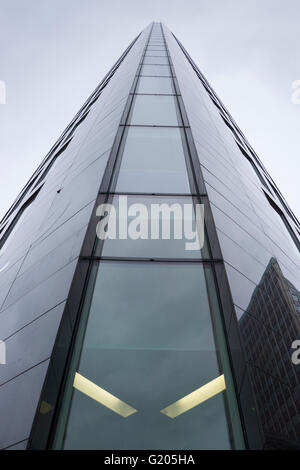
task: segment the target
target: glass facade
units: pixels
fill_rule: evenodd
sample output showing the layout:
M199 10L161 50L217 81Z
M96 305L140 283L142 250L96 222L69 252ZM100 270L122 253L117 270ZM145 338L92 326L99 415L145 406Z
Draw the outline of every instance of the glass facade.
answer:
M41 164L0 224L0 339L6 342L7 362L0 377L0 448L41 449L300 449L300 366L292 361L292 343L300 337L299 224L263 165L226 109L181 44L165 26L154 22L134 40L75 117ZM187 209L190 233L204 242L192 250L187 249L188 236L182 217ZM109 213L98 212L103 205L111 204ZM111 235L100 239L98 226ZM201 205L201 226L197 225Z
M143 75L143 64L141 75L137 72L136 93L132 101L127 127L123 135L111 186L113 207L117 208L121 198L127 195L127 205L142 203L148 209L141 219L149 223L152 204L168 205L172 212L171 236L166 238L110 239L97 243L82 315L82 328L75 347L68 384L55 447L67 449L167 449L220 449L243 448L243 438L224 336L217 327L221 321L209 244L206 236L202 250L187 251L182 238L176 239L174 235L177 212L189 203L193 208L198 199L191 193L188 146L175 93L174 80L158 76L148 77ZM143 63L148 62L146 46ZM162 29L158 25L159 35L163 41ZM163 53L167 60L167 47Z
M95 254L98 255L102 254L105 257L141 258L172 259L185 259L189 258L194 259L209 259L210 255L207 238L204 235L204 243L202 249L192 250L187 250L184 236L184 225L181 221L181 216L184 212L185 204L194 207L198 200L189 196L167 196L131 195L127 197L127 204L134 208L136 204L142 204L147 212L141 216L141 224L145 223L147 228L147 238L143 238L107 239L103 246L99 242ZM155 218L156 213L151 215L151 208L156 207L159 214L157 231L154 233L152 222ZM117 210L120 205L122 196L115 195L111 203ZM195 228L195 213L193 210L192 215L191 226ZM128 218L129 224L135 222L135 214ZM176 222L180 221L178 237L176 236L178 228ZM117 224L117 231L122 222L122 218ZM162 231L166 226L166 232ZM167 211L163 210L167 207Z
M116 186L116 191L121 192L156 193L178 193L189 194L190 190L182 141L182 136L179 128L161 127L132 127L128 130L119 174ZM159 109L155 112L159 113Z
M232 345L240 337L241 347L234 350L232 359L235 364L235 377L239 378L238 350L245 355L245 370L249 372L249 383L241 379L238 393L244 412L245 422L252 419L248 388L252 388L254 397L253 408L256 412L261 432L248 433L250 440L260 434L262 440L257 448L272 449L300 449L300 407L299 394L300 372L299 365L292 360L293 342L300 338L299 304L299 223L256 154L203 75L180 43L165 29L166 38L193 135L199 161L211 207L235 310L230 317L229 340ZM258 444L250 442L250 449Z
M171 78L165 77L157 77L153 76L151 77L145 76L141 76L138 83L138 87L137 92L143 94L174 94L174 90L173 85Z

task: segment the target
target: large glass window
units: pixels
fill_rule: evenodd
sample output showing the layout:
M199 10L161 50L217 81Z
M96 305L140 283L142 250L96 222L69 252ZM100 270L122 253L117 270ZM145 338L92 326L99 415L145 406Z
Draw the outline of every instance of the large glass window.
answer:
M165 51L156 51L152 50L152 51L147 50L145 55L146 57L151 56L164 57L168 56L167 55Z
M137 125L145 125L168 126L179 126L176 102L173 96L143 95L137 95L135 98L131 115L130 124Z
M0 255L2 255L7 249L13 240L15 234L21 225L24 220L26 216L27 208L25 209L20 211L20 212L16 217L16 218L12 223L6 234L4 235L3 240L0 241Z
M169 61L167 57L159 57L149 56L145 56L143 62L145 64L151 64L168 65L169 63Z
M180 129L176 128L134 127L129 127L124 149L121 165L116 187L116 192L167 193L190 193L190 190ZM149 97L141 95L142 99Z
M239 144L237 141L236 143L241 152L247 160L251 166L256 175L262 184L268 189L269 189L263 176L252 159L251 158L246 152Z
M159 258L164 259L173 258L209 258L209 252L207 246L207 238L204 232L204 212L198 210L198 217L199 223L196 227L195 218L195 204L200 202L189 197L149 196L115 196L111 202L113 207L110 220L105 219L105 223L111 224L112 229L111 238L105 240L101 256L131 258ZM101 254L97 249L96 256ZM122 236L119 235L122 229ZM197 208L202 210L202 206Z
M140 76L138 86L137 93L154 94L174 94L172 79L168 77L148 77Z
M169 66L163 65L143 65L141 72L141 75L150 76L171 76L171 71Z
M163 52L166 53L167 51L165 47L166 46L156 46L152 44L151 46L151 44L147 47L146 51L147 55L149 51Z
M0 240L0 255L2 255L7 249L15 237L16 232L18 231L27 215L30 206L36 197L41 188L38 189L28 200L20 209L15 216L13 220L6 231L3 236Z
M165 47L163 46L149 45L147 49L147 52L154 51L166 51Z
M92 299L87 301L88 319L80 360L74 376L73 396L64 441L64 449L227 449L231 447L225 408L225 401L229 385L219 363L214 337L206 283L206 273L211 267L198 264L102 262L97 273Z

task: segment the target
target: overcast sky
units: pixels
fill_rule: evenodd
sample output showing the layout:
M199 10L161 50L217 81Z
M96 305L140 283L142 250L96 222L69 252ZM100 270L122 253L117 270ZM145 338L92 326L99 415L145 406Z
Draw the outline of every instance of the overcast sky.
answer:
M258 154L296 215L300 217L299 191L300 131L300 104L292 104L292 83L300 78L300 0L0 0L0 79L6 82L6 105L0 104L0 219L50 148L89 95L134 37L152 21L163 21L180 40L203 72Z

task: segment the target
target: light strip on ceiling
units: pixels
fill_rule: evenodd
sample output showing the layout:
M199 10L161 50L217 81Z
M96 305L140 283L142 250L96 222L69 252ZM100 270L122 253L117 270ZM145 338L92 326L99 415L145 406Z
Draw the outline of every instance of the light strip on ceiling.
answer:
M97 385L78 373L76 372L73 385L75 389L76 389L118 414L125 418L137 412L137 410L132 407L116 397Z
M223 374L215 379L175 402L165 408L161 410L161 412L171 418L175 418L180 415L204 402L209 399L218 394L226 389L225 378Z

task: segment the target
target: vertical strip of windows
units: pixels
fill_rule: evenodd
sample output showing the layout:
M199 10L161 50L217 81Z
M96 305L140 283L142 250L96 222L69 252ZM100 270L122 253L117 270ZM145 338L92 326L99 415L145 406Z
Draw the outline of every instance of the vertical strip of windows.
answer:
M182 117L173 71L161 25L154 23L146 45L133 89L127 116L121 126L121 140L103 200L112 204L116 212L125 196L128 207L144 206L145 212L141 215L140 224L150 223L152 205L169 207L173 231L167 239L118 237L104 240L95 239L94 250L88 260L90 264L89 277L81 309L81 315L57 422L55 438L51 447L69 449L219 449L242 448L243 442L220 316L218 297L214 277L214 261L207 239L201 249L188 253L184 240L173 236L175 223L185 206L190 205L194 226L195 222L195 207L201 200L194 176L185 129L187 124ZM132 224L136 214L133 209ZM117 224L123 223L119 216Z
M207 289L209 294L211 313L211 320L214 332L214 337L218 358L220 370L225 372L226 379L228 384L227 391L223 395L227 417L228 431L230 435L232 447L242 449L245 447L244 434L243 432L241 418L239 414L236 393L236 387L233 377L228 352L227 340L225 336L225 326L223 317L220 310L220 300L216 283L216 267L220 268L222 265L222 261L216 258L220 256L220 252L216 245L216 235L210 219L209 230L205 229L205 234L210 255L212 259L211 270L204 270ZM207 220L210 218L210 208L200 166L195 167L195 162L199 163L198 156L194 155L194 160L191 155L192 148L194 148L194 154L196 154L192 135L179 87L177 81L175 72L167 44L166 45L167 52L169 56L174 86L177 91L176 96L181 115L181 119L185 124L183 130L187 144L190 145L189 172L193 187L196 193L200 196L200 200L205 203L206 213ZM210 243L215 246L213 250L209 247ZM202 198L200 188L204 194Z

